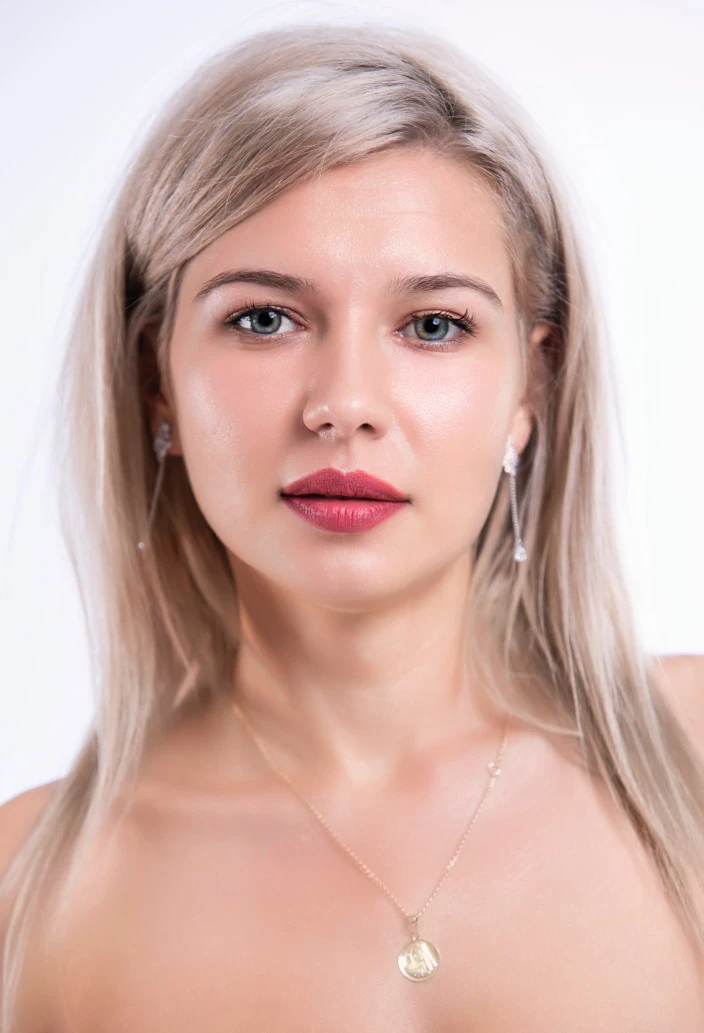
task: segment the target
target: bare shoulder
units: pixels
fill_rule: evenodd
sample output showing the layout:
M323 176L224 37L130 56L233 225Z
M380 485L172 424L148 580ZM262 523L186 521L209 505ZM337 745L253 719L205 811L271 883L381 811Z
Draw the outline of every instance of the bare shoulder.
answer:
M688 654L679 654L658 657L654 658L654 668L659 689L694 744L699 746L704 757L704 655Z
M4 950L9 920L17 889L3 880L14 860L39 820L61 780L60 779L23 791L0 805L0 951ZM30 1030L45 1028L43 1011L48 994L46 974L37 956L28 950L16 1003L19 1028Z
M30 834L53 795L61 780L59 779L26 790L0 804L0 881L4 875L12 861Z
M24 791L6 801L0 805L0 945L4 938L7 921L13 903L13 895L4 879L17 855L35 826L49 802L60 780L56 780Z

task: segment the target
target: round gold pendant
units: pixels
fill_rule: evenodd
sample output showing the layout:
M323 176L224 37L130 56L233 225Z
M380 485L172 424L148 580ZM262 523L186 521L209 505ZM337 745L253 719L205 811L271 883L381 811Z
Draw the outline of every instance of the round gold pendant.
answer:
M436 947L429 941L415 937L410 940L403 948L398 955L398 962L400 970L405 977L413 981L422 981L430 978L438 967L440 956Z

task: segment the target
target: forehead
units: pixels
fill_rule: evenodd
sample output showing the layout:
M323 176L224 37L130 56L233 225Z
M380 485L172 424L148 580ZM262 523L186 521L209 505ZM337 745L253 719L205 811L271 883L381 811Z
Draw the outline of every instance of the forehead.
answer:
M452 271L477 276L491 284L503 301L507 316L510 309L510 271L499 204L486 181L473 169L421 147L398 148L348 166L334 168L291 189L224 234L196 256L185 271L184 287L195 287L233 264L273 268L312 279L331 299L340 291L374 291L398 275Z

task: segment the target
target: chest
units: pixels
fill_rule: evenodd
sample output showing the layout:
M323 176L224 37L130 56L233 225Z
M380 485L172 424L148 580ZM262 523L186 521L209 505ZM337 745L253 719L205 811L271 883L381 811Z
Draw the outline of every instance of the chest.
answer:
M273 828L249 818L153 822L88 877L56 962L61 966L64 1009L72 1033L227 1033L465 1033L470 1028L486 1033L667 1033L700 1033L704 1026L704 983L681 930L667 905L654 868L627 822L594 784L571 768L551 791L527 784L501 796L470 833L460 858L418 922L418 933L437 947L440 962L430 980L412 983L399 970L398 954L410 937L407 923L389 898L337 847L304 809ZM418 911L428 898L458 840L447 840L448 814L413 825L406 814L398 819L376 817L353 841L358 853L407 911Z

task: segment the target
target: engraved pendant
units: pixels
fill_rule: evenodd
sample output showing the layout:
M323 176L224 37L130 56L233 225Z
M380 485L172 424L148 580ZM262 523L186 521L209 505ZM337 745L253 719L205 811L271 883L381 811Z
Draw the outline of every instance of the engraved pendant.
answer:
M413 981L421 981L429 979L435 972L439 964L440 955L436 947L430 942L418 936L417 927L417 919L411 919L411 925L412 939L407 942L398 955L398 962L400 970L405 977Z

